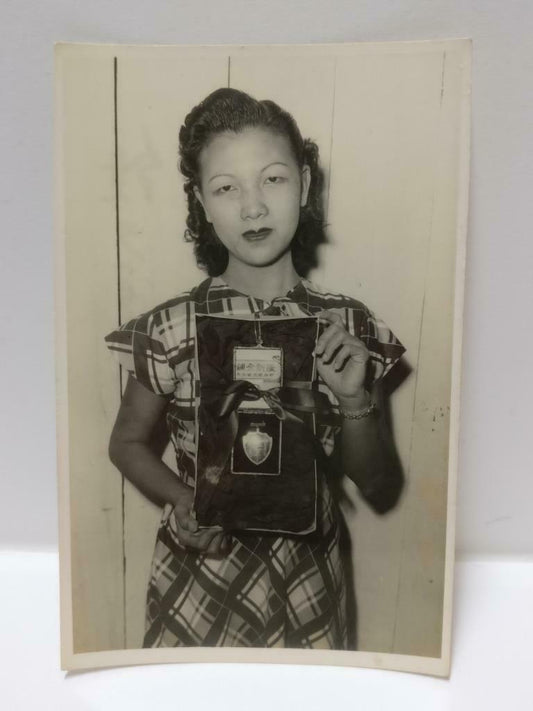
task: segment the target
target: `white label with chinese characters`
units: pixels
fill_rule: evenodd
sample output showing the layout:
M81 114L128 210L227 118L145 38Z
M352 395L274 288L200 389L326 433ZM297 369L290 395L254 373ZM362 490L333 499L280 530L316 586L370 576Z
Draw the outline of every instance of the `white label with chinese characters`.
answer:
M271 347L256 347L236 346L233 352L233 380L247 380L261 390L268 390L281 387L282 383L283 363L283 352L281 348ZM238 409L269 409L267 402L262 398L258 400L244 400Z

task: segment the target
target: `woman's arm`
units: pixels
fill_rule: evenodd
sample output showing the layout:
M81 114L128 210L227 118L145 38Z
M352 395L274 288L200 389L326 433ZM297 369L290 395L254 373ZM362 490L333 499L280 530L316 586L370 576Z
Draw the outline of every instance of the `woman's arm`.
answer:
M154 428L167 405L166 399L151 392L130 375L122 400L109 443L109 457L112 462L126 478L136 486L146 497L160 505L169 503L173 506L178 529L179 540L186 547L217 554L224 550L224 537L219 527L198 530L198 525L191 513L193 498L193 489L182 483L171 469L150 449L149 442Z
M377 381L370 395L363 394L357 398L340 400L340 407L347 412L364 410L372 401L377 409L367 416L360 419L343 418L340 442L340 459L343 472L357 485L363 496L376 511L384 513L394 507L400 495L403 485L403 471L384 413L384 402L381 381Z
M326 310L320 313L320 319L328 325L317 341L316 351L318 372L338 399L341 410L346 412L349 416L343 417L340 453L340 464L344 473L356 483L365 498L375 510L383 513L394 506L400 494L403 483L403 474L391 435L385 421L381 383L377 381L370 396L364 389L369 354L367 348L361 340L347 332L338 313ZM378 410L358 419L350 419L349 414L364 412L373 400Z

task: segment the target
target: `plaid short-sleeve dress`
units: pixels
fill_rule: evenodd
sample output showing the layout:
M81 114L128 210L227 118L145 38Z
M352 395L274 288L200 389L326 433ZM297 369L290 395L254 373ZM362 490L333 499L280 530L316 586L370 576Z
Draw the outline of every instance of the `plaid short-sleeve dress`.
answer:
M156 540L147 595L144 647L205 646L231 646L347 649L346 601L347 588L339 544L339 512L324 475L319 480L319 525L313 534L297 537L241 532L233 534L231 552L221 559L186 550L179 543L171 505L164 507ZM194 484L195 434L194 417L197 391L194 356L195 343L194 314L309 316L327 308L340 314L348 331L362 339L369 351L369 383L386 374L405 349L391 331L363 304L345 296L322 291L304 278L284 296L266 302L231 289L220 277L215 277L129 321L104 337L108 348L115 353L121 366L152 392L168 398L167 422L169 435L175 450L178 475L186 484ZM331 455L335 444L336 428L319 425L318 434L326 455ZM328 395L334 409L338 403L323 381L317 385Z

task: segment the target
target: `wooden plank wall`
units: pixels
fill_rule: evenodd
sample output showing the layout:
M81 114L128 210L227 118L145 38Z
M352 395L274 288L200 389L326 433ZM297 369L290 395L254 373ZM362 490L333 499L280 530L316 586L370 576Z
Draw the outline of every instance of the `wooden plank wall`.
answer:
M124 637L123 520L121 480L107 458L109 428L120 402L120 390L116 369L109 367L109 359L98 336L105 324L117 322L117 281L115 225L114 170L113 65L107 57L96 57L84 52L63 57L62 70L64 84L62 113L64 126L63 151L65 158L65 179L66 287L71 506L72 588L74 649L80 651L121 648Z
M237 49L229 57L223 49L177 51L173 48L120 50L117 63L118 188L120 265L117 256L114 192L114 77L112 49L96 62L78 51L69 60L67 121L70 186L66 208L75 216L68 224L68 282L71 433L75 651L139 646L143 633L145 592L159 511L122 480L107 460L107 442L119 401L119 377L103 344L103 336L117 324L118 270L122 322L198 282L203 277L194 264L191 247L182 241L186 204L177 167L177 130L188 110L216 87L229 85L275 101L293 113L303 133L317 141L326 175L325 195L331 243L324 248L322 266L312 277L320 283L360 299L384 319L406 346L410 371L390 399L392 422L408 483L400 507L383 518L372 513L348 484L345 512L352 540L360 649L434 656L440 651L445 524L453 284L457 150L461 56L429 46L424 55L397 44L396 49L340 50L338 56L287 49L252 53ZM98 423L88 439L82 434L87 421ZM173 467L172 453L167 449L164 460ZM91 151L75 148L82 139Z

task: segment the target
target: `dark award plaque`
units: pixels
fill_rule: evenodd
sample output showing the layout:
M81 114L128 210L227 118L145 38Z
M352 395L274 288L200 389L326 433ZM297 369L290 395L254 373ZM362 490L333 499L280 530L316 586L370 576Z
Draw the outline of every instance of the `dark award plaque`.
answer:
M194 510L200 526L222 525L227 531L244 529L306 535L316 529L317 506L316 415L328 409L327 396L317 391L314 350L318 333L318 321L316 317L260 319L249 319L196 315L196 348L199 395Z

